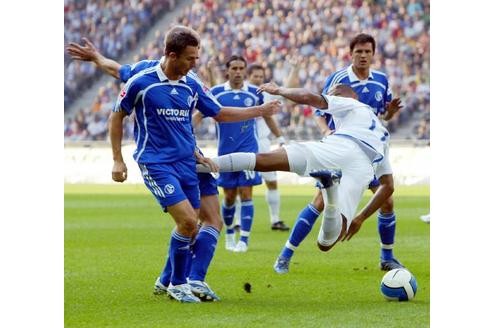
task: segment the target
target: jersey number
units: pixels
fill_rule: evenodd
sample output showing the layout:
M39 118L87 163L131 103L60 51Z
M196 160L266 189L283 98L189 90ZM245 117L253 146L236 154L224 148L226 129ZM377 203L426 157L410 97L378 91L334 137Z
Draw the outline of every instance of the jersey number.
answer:
M256 174L256 172L255 171L251 171L245 170L242 172L244 172L246 180L250 180L255 178Z
M373 131L374 129L375 131L376 126L376 122L373 118L372 121L372 123L370 127L368 128ZM386 139L389 135L389 134L386 130L383 134L382 138L381 136L381 141L385 141Z

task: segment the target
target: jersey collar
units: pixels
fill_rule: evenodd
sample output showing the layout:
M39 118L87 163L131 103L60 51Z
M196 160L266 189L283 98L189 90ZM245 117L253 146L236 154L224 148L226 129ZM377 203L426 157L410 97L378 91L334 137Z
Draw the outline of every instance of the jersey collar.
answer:
M158 66L157 64L156 71L158 76L161 82L173 82L178 80L170 80L165 74L161 68L161 65L165 60L165 58L163 55L160 59L160 63ZM177 81L183 81L181 82L187 83L187 78L188 77L184 76Z
M224 83L224 90L226 91L233 90L230 85L229 81L228 81ZM246 91L248 91L248 85L246 81L244 81L241 90Z
M360 80L356 75L352 69L352 65L349 65L347 69L348 76L351 83ZM368 81L370 79L374 80L372 79L374 79L371 68L369 71Z

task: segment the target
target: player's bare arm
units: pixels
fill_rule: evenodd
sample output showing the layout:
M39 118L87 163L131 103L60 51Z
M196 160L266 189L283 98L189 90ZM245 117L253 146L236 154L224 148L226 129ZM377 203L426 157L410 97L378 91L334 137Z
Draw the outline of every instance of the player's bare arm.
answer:
M117 182L124 182L127 178L127 168L122 155L121 149L121 145L123 133L123 120L125 116L125 112L122 111L118 112L112 112L109 119L109 132L114 162L112 172L112 179Z
M350 240L360 229L365 220L378 210L387 199L392 195L394 191L394 187L393 176L390 174L384 175L379 178L380 184L376 192L369 201L366 205L356 216L352 222L347 232L342 241L346 240Z
M192 123L194 128L198 127L200 123L203 118L204 117L200 111L196 110L192 116Z
M264 91L274 95L278 95L282 96L299 104L306 104L318 108L327 108L328 105L326 101L321 95L313 93L305 89L301 88L289 88L281 87L272 82L261 85L258 89L258 93Z
M119 63L102 55L91 42L87 38L83 38L85 45L80 44L72 42L67 46L67 51L71 58L75 60L86 61L90 61L96 64L101 70L117 79L120 78L119 74L119 70L121 66Z
M391 102L386 105L386 113L384 116L384 120L388 121L389 120L403 107L401 103L401 99L397 97L398 98L393 98Z
M239 108L231 107L222 107L220 111L217 115L212 118L218 122L234 122L243 121L257 117L264 116L262 117L270 116L276 113L280 108L281 104L279 100L274 100L267 103L263 104L259 106L255 106L239 110Z
M265 122L273 135L277 138L277 143L278 141L279 145L285 144L285 140L280 129L272 116L263 116Z

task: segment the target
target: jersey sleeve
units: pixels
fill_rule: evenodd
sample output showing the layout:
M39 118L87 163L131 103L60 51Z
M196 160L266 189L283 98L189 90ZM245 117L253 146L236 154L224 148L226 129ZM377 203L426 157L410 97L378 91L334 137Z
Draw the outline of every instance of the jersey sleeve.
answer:
M330 88L334 79L335 75L335 73L332 73L326 80L323 87L322 92L324 94L328 93L328 91Z
M197 85L197 99L196 108L206 117L213 117L217 115L220 111L222 106L216 99L208 88L203 84L196 81Z
M131 114L136 103L140 95L139 78L137 79L133 79L127 82L121 91L117 99L115 106L113 110L115 112L125 111L127 115Z
M378 164L375 169L375 175L378 179L383 176L385 175L389 175L393 174L392 169L389 158L389 154L388 147L385 147L384 152L384 158Z
M150 67L153 67L160 63L156 60L144 60L133 64L130 64L122 65L119 70L120 80L125 83L133 76L141 71Z

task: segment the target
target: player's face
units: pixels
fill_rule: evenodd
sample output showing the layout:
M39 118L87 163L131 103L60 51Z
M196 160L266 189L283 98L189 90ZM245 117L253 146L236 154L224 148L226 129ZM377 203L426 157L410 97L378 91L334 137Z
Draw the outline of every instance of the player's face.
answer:
M196 63L199 59L199 47L187 46L178 57L177 55L175 65L177 72L181 75L186 75L189 70L193 69L196 65Z
M355 68L360 69L367 69L371 66L371 62L374 54L373 51L372 43L368 42L364 43L356 44L351 54L352 58L352 63Z
M231 62L227 72L230 84L234 84L238 85L240 84L244 81L246 69L246 66L244 62L240 60L235 60Z
M259 86L264 82L264 71L260 69L256 69L252 71L249 77L249 82L254 85Z

